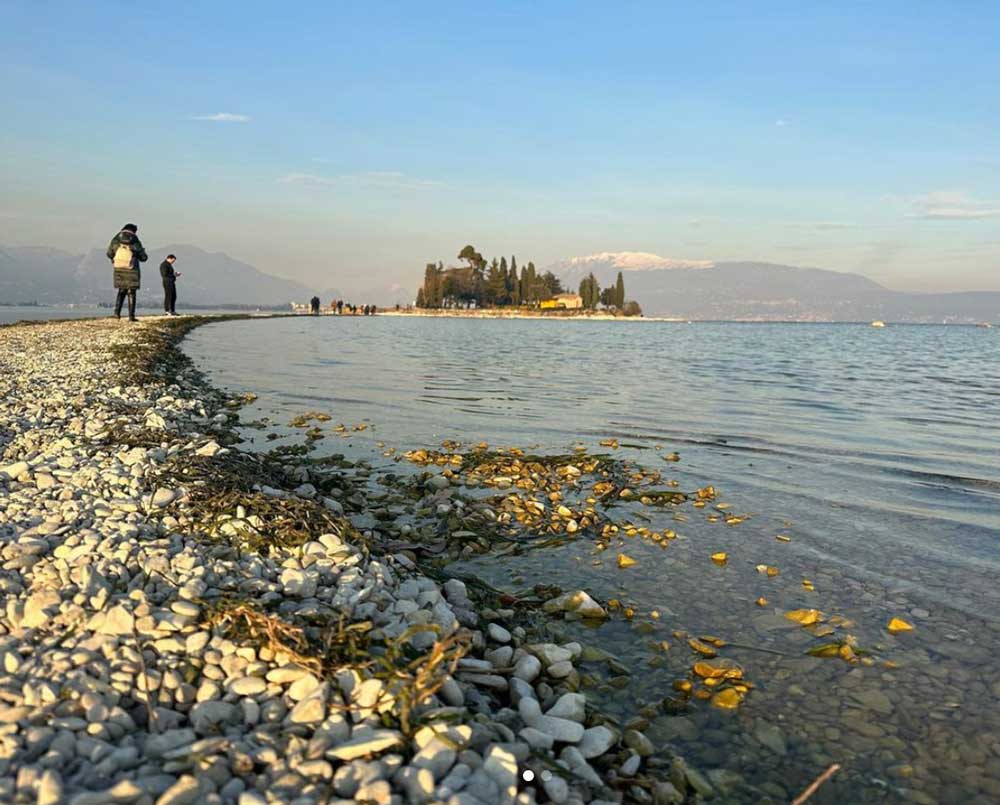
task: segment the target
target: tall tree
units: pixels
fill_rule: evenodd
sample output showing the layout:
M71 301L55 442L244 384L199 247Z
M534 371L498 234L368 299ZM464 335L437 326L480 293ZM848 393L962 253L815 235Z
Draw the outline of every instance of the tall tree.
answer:
M471 268L477 268L484 264L485 262L481 254L470 244L462 248L462 250L457 254L458 259L466 261Z
M623 308L625 303L625 290L622 272L619 270L615 288L615 306L619 308Z
M492 306L504 303L506 296L506 285L505 268L495 257L491 263L486 278L485 289L483 297L483 301L486 306Z
M584 307L590 309L594 309L600 300L600 290L599 285L593 273L589 273L580 283L579 292Z
M423 287L422 287L418 289L416 297L416 308L426 308L424 291Z
M606 308L617 307L616 303L615 288L610 286L609 287L602 289L600 295L600 303Z
M565 291L560 279L551 271L547 271L540 277L540 281L536 283L539 292L538 299L546 298L550 298ZM534 264L529 262L529 266L534 274ZM540 294L544 292L544 297Z
M443 294L442 283L443 267L441 264L427 263L425 269L425 275L423 289L423 294L424 306L431 308L437 308L441 306L443 302Z
M506 257L500 257L500 266L499 271L503 286L503 291L500 299L498 299L498 304L510 304L512 299L510 277Z
M508 277L508 294L511 305L520 306L523 302L521 291L521 282L518 277L516 264L511 267Z

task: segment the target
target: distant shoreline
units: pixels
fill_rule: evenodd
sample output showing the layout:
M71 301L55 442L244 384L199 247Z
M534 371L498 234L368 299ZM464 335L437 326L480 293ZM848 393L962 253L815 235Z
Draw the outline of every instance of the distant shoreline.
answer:
M586 313L488 309L480 310L445 309L425 310L398 310L390 309L378 309L378 316L441 318L503 319L532 319L570 321L596 321L651 322L682 324L778 324L871 326L871 321L785 319L708 319L661 316L622 316L598 311ZM958 322L896 321L886 320L886 326L937 326L960 327L983 327L984 323L968 321Z
M687 319L616 315L600 311L581 312L567 311L558 311L546 312L521 309L423 309L395 310L391 309L378 310L378 315L383 316L446 318L513 319L580 320L619 321L669 321L683 323Z

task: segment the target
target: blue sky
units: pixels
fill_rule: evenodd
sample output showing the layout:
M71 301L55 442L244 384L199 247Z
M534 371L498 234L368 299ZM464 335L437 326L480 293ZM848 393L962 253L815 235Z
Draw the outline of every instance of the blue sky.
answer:
M412 285L426 261L452 258L466 241L487 255L506 253L541 264L598 251L646 251L681 259L753 259L860 272L899 289L1000 289L1000 48L1000 4L992 2L496 3L44 2L0 3L0 245L47 245L75 250L99 246L126 220L136 220L148 245L186 242L232 254L265 270L326 287L362 282Z

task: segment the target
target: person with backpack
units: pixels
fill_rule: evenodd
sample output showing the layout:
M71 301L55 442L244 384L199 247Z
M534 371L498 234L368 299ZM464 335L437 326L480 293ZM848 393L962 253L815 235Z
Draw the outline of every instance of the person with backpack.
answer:
M177 316L175 308L177 295L176 290L176 278L182 275L174 270L173 265L176 260L176 256L172 254L168 254L164 261L160 265L160 272L163 283L164 293L164 310L168 315Z
M114 273L114 287L118 290L115 308L115 316L120 319L123 302L128 298L129 321L136 321L135 311L136 307L136 293L140 286L140 274L139 263L147 260L148 256L137 235L137 225L128 222L111 241L107 250L107 258L111 260Z

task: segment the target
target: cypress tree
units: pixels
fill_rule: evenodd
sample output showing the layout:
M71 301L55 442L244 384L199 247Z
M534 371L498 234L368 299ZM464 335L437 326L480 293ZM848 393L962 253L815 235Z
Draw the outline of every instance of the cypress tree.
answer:
M615 305L619 308L623 308L625 301L625 292L622 272L619 271L617 277L615 292Z
M498 273L499 276L498 285L499 290L496 302L499 305L508 305L510 302L510 287L509 272L505 263L505 260L501 258Z

